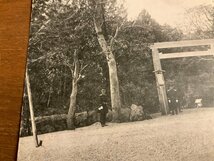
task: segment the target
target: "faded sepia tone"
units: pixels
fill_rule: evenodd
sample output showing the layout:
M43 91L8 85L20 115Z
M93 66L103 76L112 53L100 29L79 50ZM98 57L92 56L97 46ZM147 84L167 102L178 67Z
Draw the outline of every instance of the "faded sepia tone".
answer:
M130 18L134 18L138 15L141 10L145 8L152 16L155 19L160 23L162 24L166 23L174 26L179 24L182 23L183 23L183 18L185 18L185 17L184 13L186 9L194 7L199 5L206 4L206 5L210 4L212 5L213 4L212 0L174 0L160 0L162 1L156 0L128 0L126 6L127 4L127 7L129 15Z
M18 161L58 161L62 160L87 161L128 161L156 161L209 161L213 160L214 134L213 122L214 104L214 13L213 1L208 0L186 1L180 0L176 1L162 0L77 0L34 0L32 5L31 28L29 43L25 86L23 99L18 156Z

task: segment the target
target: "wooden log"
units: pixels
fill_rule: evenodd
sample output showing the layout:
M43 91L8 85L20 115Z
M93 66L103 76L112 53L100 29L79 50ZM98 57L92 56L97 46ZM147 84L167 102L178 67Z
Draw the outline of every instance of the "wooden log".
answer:
M60 114L58 115L43 116L40 116L35 118L35 122L38 123L40 123L46 121L53 120L51 121L64 120L62 119L66 120L67 118L67 114Z

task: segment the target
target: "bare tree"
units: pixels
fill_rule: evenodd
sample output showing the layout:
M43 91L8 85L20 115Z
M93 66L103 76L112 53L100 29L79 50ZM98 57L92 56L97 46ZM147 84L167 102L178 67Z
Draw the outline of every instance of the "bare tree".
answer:
M73 68L69 65L68 64L66 65L70 68L72 75L72 90L70 96L70 101L69 108L67 116L67 125L68 129L75 129L75 116L76 106L78 89L78 83L81 78L81 74L83 70L87 67L87 65L83 66L80 62L79 60L77 51L75 50L73 57L73 62L74 66ZM74 67L74 71L73 69Z
M193 36L193 39L198 38L213 38L214 34L214 17L213 6L209 5L200 5L186 10L185 18L184 20L185 23L182 24L182 28L184 29L186 33L191 33L189 34ZM196 33L198 34L193 34Z

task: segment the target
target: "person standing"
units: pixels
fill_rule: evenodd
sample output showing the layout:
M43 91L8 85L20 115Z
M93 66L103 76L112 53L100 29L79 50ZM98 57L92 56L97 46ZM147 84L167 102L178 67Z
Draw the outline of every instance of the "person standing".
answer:
M100 99L100 107L98 109L100 113L100 122L102 127L107 126L106 123L106 116L108 112L107 100L106 91L107 90L103 89L101 91L100 97L99 95Z
M172 86L172 87L169 88L169 90L167 90L168 101L170 112L173 114L171 115L178 114L179 105L180 103L178 93L176 88Z

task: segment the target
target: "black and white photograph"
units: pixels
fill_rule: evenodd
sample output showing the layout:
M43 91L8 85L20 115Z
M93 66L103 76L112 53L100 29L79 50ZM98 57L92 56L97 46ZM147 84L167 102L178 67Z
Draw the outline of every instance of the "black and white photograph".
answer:
M17 161L214 161L214 0L208 0L32 0L30 31L24 87L17 154Z

